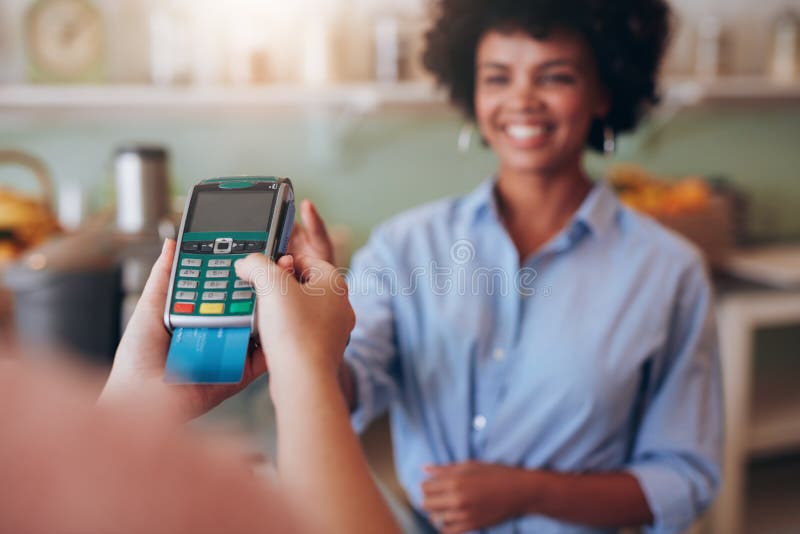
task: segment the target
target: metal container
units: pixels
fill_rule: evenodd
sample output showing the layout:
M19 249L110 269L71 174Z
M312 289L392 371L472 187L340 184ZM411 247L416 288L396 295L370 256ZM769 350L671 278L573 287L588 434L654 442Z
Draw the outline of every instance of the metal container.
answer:
M114 175L116 190L116 225L119 232L126 234L147 234L158 235L159 225L169 216L168 165L168 154L166 149L156 146L133 145L119 148L114 156Z
M54 239L24 255L6 270L4 282L14 294L14 309L15 337L26 348L43 347L56 350L60 353L75 355L102 365L110 365L120 338L120 305L122 297L117 243L111 234L94 232L75 234Z

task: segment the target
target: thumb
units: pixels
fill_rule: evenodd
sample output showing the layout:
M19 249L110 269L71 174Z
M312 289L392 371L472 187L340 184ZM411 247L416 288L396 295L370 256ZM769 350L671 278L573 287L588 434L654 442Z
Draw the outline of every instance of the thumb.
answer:
M295 273L294 260L293 255L288 254L281 257L276 261L277 265L283 269L288 271L293 274Z
M297 255L294 259L294 268L300 280L310 287L321 288L334 290L338 294L347 294L347 286L346 279L336 267L324 260L308 255Z
M308 254L298 254L293 256L293 265L295 270L302 278L307 279L315 272L327 274L335 269L333 265L324 260Z
M296 283L293 278L290 270L282 267L278 265L270 259L262 254L254 253L243 259L237 260L234 265L237 276L241 279L249 282L259 297L271 294L277 290L288 287L287 284Z

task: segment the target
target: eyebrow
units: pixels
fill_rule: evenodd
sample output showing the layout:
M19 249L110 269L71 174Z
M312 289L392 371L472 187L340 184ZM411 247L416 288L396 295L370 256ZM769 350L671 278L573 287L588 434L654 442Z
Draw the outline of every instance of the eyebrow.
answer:
M540 70L558 66L577 66L577 62L569 59L553 59L536 66L536 70ZM510 64L491 61L488 61L477 64L479 69L486 68L508 69Z

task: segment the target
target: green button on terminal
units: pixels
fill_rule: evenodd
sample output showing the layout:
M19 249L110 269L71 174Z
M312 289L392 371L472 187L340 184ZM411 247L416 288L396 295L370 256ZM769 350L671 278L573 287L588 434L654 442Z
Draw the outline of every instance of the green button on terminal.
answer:
M230 304L229 309L229 313L249 313L252 308L252 304L251 300L246 302L235 302Z

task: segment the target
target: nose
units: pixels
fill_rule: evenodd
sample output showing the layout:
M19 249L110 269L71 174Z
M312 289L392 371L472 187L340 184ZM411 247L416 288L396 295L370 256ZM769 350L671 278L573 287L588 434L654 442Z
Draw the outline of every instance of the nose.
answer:
M541 94L536 86L532 81L526 80L519 80L512 86L509 104L514 111L523 112L531 112L543 110L546 106L545 101L541 98Z

